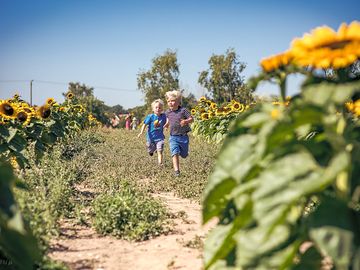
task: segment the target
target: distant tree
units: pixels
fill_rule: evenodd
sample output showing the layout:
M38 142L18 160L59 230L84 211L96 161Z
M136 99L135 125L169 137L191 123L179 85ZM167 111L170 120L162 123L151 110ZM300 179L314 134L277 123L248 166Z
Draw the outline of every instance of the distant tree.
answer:
M109 120L110 107L108 106L102 101L96 98L93 93L94 89L95 88L87 86L84 84L80 84L79 82L73 83L75 82L69 82L68 92L72 92L75 97L79 103L83 105L87 111L92 113L95 118L103 124L107 124ZM67 93L62 93L66 98Z
M133 116L134 115L137 119L141 120L144 119L147 113L149 113L149 107L146 105L142 105L140 106L134 107L129 109L129 110Z
M241 74L246 67L245 63L239 61L234 49L228 49L224 55L212 55L208 61L209 69L201 72L200 73L198 81L211 95L215 102L219 104L235 99L243 103L248 104L253 101L253 90L249 89L244 82L244 78Z
M82 98L93 96L93 92L94 88L93 87L89 87L84 84L80 84L79 82L73 83L75 82L70 82L69 84L68 91L71 91L76 97L81 99Z
M193 94L191 93L187 96L183 96L182 101L182 106L188 108L188 109L190 108L194 108L197 104L197 100Z
M126 112L126 110L120 105L118 104L114 106L108 108L108 111L111 113L113 113L117 115L121 114L125 114Z
M160 98L164 100L164 96L167 91L179 89L179 65L177 61L177 57L176 52L170 51L172 50L167 50L164 54L156 57L152 61L152 65L151 69L147 71L143 71L138 74L137 81L138 88L144 93L145 97L144 99L147 106L149 106L153 100Z

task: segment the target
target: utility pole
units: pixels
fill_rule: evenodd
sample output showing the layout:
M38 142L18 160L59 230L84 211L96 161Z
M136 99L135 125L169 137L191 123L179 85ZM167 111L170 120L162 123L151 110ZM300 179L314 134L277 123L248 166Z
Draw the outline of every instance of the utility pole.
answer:
M31 80L30 83L30 106L32 106L32 84L34 80Z

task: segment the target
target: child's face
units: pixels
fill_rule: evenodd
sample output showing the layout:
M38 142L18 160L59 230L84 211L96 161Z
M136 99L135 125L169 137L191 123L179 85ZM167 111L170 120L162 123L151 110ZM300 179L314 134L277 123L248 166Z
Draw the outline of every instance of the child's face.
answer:
M161 104L160 103L156 103L154 107L153 108L154 113L157 115L161 114L163 110L163 108Z
M167 101L168 105L171 110L177 110L180 104L180 100L178 99L173 98L169 98Z

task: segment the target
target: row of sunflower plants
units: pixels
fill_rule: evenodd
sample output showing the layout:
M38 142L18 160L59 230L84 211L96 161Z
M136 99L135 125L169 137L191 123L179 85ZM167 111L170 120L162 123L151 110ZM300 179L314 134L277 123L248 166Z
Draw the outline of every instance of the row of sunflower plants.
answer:
M208 142L218 143L222 142L226 135L228 131L230 122L237 117L241 113L250 108L250 105L245 105L238 102L239 101L232 100L228 103L220 107L215 103L205 97L201 97L198 102L196 106L192 108L191 113L194 118L194 122L192 124L192 132L194 136L200 137Z
M43 155L46 149L55 143L60 139L73 134L86 127L91 126L98 125L98 121L78 103L70 91L66 96L66 100L61 104L57 103L53 98L48 98L43 106L31 106L17 95L12 98L4 100L0 100L0 155L13 162L13 165L23 168L27 162L26 153L29 149L35 150L35 157L38 159Z
M261 81L267 80L279 84L281 102L285 102L286 92L286 80L289 74L300 73L306 75L299 94L292 97L288 106L275 105L268 103L258 104L250 111L240 114L234 122L218 156L217 163L205 189L203 200L203 223L207 222L216 216L219 220L217 225L208 236L205 243L205 269L322 269L325 257L334 269L360 269L360 90L360 23L355 21L348 25L343 23L337 31L325 26L316 28L302 37L294 39L288 51L261 60L262 72L251 81L254 88Z
M12 98L0 101L0 215L0 264L6 265L11 269L31 269L37 265L37 268L44 264L47 259L43 257L40 245L32 230L29 225L28 221L25 221L15 198L13 188L21 188L27 191L27 186L15 178L14 173L14 169L21 169L28 168L31 160L34 156L37 162L43 156L46 150L62 139L72 137L79 131L89 126L98 125L97 120L89 113L85 111L81 104L77 102L72 93L68 93L64 103L59 104L52 98L48 98L43 106L31 106L17 95Z

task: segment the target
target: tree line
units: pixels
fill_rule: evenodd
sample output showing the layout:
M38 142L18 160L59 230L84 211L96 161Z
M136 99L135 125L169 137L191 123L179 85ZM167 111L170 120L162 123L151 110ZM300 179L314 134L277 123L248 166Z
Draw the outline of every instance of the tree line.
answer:
M141 70L137 75L137 87L144 95L144 105L125 110L121 105L108 106L102 101L96 98L93 93L93 88L82 84L73 82L69 83L69 89L89 111L91 111L96 118L103 123L106 124L110 116L114 114L122 114L131 111L134 115L140 119L151 109L150 105L152 101L160 97L164 97L167 91L175 89L180 89L184 94L186 90L181 88L179 78L180 73L179 64L176 51L168 49L163 54L157 56L152 59L152 67L148 70ZM223 54L218 55L213 54L208 61L209 69L199 72L198 83L208 92L205 96L220 105L234 99L244 104L248 104L254 101L253 90L248 87L242 74L246 67L245 63L240 61L234 49L230 48ZM183 106L191 108L197 103L195 96L191 93L187 95L183 94Z

